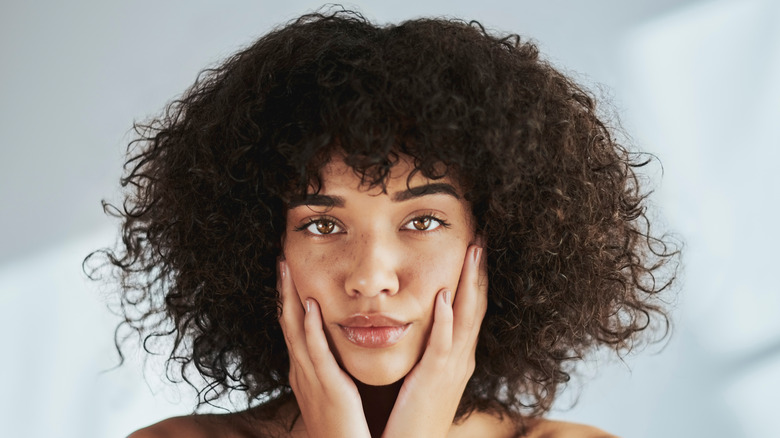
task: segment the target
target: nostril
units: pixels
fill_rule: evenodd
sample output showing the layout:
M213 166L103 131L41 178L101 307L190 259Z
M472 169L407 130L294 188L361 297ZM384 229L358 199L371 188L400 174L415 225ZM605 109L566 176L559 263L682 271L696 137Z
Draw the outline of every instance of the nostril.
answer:
M398 291L399 282L398 275L398 258L396 253L385 239L379 239L374 236L374 238L359 242L360 244L352 248L353 262L345 278L344 289L349 296L358 296L372 297L382 294L393 295Z

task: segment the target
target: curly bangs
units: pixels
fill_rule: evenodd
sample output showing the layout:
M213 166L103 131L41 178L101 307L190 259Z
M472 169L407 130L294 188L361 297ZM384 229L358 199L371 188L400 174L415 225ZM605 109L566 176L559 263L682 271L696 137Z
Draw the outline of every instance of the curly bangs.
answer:
M334 153L340 153L366 184L384 186L390 170L402 154L413 158L416 170L433 179L448 175L458 182L472 206L478 233L484 237L489 275L489 305L478 342L475 371L462 398L457 420L476 410L536 416L548 411L560 387L567 381L575 361L601 345L625 353L647 327L669 325L657 294L667 288L675 277L678 249L665 238L652 236L635 167L644 165L616 141L613 131L597 113L594 97L539 57L536 46L514 35L494 36L475 22L441 19L421 19L380 27L349 11L307 15L269 33L216 68L203 71L194 85L159 117L135 126L139 137L130 145L122 184L126 193L122 208L106 210L123 221L120 247L93 253L106 261L122 286L123 324L145 339L172 339L166 350L169 375L186 376L193 369L208 382L200 390L199 405L235 389L245 393L250 404L290 398L288 355L277 315L276 269L288 200L305 192Z

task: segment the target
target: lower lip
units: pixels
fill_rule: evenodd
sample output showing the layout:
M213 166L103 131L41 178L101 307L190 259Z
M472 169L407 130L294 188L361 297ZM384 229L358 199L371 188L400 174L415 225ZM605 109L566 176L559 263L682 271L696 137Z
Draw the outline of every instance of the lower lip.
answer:
M376 327L352 327L340 326L347 340L359 346L367 348L379 348L388 347L393 345L400 341L407 332L410 324L400 326Z

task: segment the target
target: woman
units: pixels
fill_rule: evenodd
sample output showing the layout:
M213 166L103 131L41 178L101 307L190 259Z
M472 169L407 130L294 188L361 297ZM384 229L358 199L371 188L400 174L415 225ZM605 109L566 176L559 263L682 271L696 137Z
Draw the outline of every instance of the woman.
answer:
M199 389L203 404L234 390L246 394L248 409L227 415L196 415L169 419L134 433L131 437L266 436L608 436L596 428L542 420L577 360L602 345L624 353L637 342L641 331L667 323L656 295L670 286L675 271L663 272L678 252L650 233L644 203L631 155L617 143L589 94L538 57L536 48L514 36L494 37L475 23L426 18L380 28L352 12L340 11L330 15L310 14L274 31L204 75L160 117L138 128L140 138L132 144L123 185L129 188L123 209L112 211L123 220L123 243L118 250L102 252L121 280L125 325L144 337L147 350L170 338L168 367L188 381L193 369L208 383Z

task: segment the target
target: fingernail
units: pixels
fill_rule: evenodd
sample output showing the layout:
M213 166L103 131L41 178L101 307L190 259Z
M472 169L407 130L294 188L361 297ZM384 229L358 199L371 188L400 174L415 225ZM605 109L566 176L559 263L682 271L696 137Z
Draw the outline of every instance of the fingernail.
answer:
M309 313L311 310L312 304L312 300L309 298L308 297L305 301L305 305L306 313Z
M282 261L280 263L280 271L282 279L286 279L287 271L287 267L286 262Z
M480 247L476 247L474 251L474 262L477 263L480 261L481 253L482 255L482 248Z
M443 297L445 304L450 305L451 303L451 291L447 290L445 290L443 294Z

